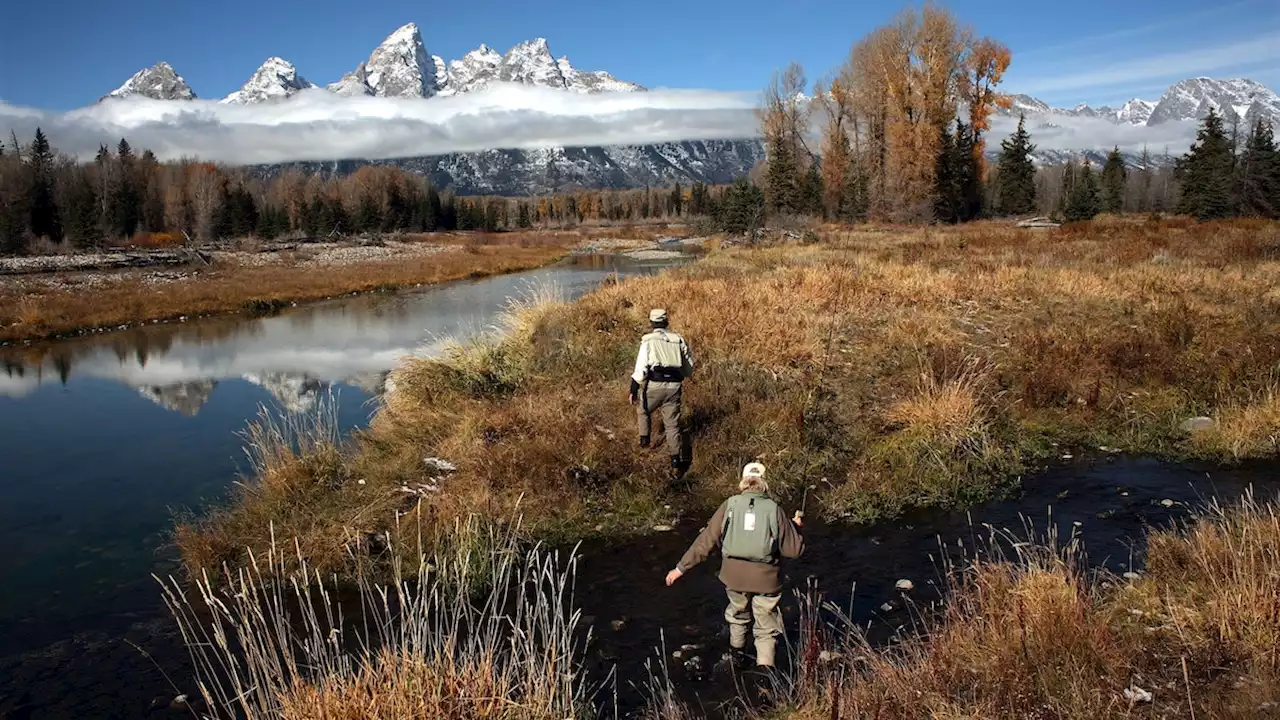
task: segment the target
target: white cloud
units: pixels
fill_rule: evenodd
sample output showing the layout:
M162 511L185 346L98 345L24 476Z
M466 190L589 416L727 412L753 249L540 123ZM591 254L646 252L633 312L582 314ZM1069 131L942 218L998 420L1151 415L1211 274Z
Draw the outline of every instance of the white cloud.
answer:
M1179 79L1189 76L1206 74L1280 59L1280 32L1271 32L1257 37L1216 46L1199 48L1109 64L1101 64L1086 72L1011 79L1023 93L1039 95L1071 90L1084 90L1134 84L1160 79Z
M1108 150L1117 145L1122 151L1138 153L1146 146L1152 155L1161 155L1167 147L1171 155L1182 155L1195 139L1197 125L1196 121L1170 121L1150 127L1143 125L1118 124L1098 118L1045 114L1027 116L1026 128L1038 149L1045 150L1075 151L1084 149ZM988 146L994 148L1000 140L1016 130L1018 119L1014 117L998 116L992 119Z
M362 97L344 98L319 89L304 91L284 102L243 106L201 100L182 102L133 98L109 101L61 114L0 104L0 131L16 130L20 137L29 137L40 125L57 149L84 159L93 157L100 143L113 144L124 136L136 147L151 148L162 160L193 156L206 160L239 164L351 158L390 158L507 148L636 144L689 140L746 138L756 136L755 94L697 90L657 90L648 92L583 94L512 84L497 84L482 92L427 100Z

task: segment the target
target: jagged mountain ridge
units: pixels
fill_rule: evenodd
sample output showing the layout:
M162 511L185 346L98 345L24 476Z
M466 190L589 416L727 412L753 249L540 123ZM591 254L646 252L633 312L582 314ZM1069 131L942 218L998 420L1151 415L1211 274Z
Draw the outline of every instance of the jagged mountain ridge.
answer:
M1002 114L1013 116L1024 113L1030 116L1044 115L1100 118L1119 124L1154 126L1169 122L1192 120L1198 121L1207 115L1212 106L1229 124L1238 120L1246 128L1261 119L1280 126L1280 94L1257 82L1242 78L1219 80L1203 77L1185 79L1169 87L1157 102L1134 98L1117 109L1106 106L1094 108L1083 102L1071 109L1055 108L1032 96L1020 94L1011 96L1011 107L1001 110Z
M348 174L365 165L397 167L427 177L436 187L451 188L460 195L493 195L524 196L587 188L621 189L695 182L715 184L727 183L747 172L765 157L763 144L756 140L710 140L628 146L509 149L387 160L342 160L261 165L250 169L255 176L270 178L290 168L324 176Z

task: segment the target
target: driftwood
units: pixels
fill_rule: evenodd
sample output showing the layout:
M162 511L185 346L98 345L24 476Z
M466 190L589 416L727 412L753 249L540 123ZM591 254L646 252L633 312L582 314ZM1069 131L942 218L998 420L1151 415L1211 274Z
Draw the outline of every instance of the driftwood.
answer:
M1016 223L1016 227L1021 228L1041 229L1044 228L1056 228L1060 226L1060 223L1054 222L1050 218L1042 216L1038 216L1020 221Z

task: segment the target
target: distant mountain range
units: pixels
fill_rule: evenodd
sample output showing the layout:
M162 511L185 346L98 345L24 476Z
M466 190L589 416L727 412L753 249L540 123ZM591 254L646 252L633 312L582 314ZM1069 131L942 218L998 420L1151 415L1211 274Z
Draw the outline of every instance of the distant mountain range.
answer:
M1114 123L1152 127L1174 121L1203 119L1212 108L1221 115L1228 126L1239 121L1241 127L1250 127L1261 119L1276 123L1280 122L1280 95L1263 85L1248 79L1218 80L1201 77L1183 80L1171 86L1156 102L1135 98L1117 109L1106 106L1095 108L1083 103L1070 109L1054 108L1034 97L1020 94L1011 96L1012 107L1001 111L1005 115L1015 116L1021 113L1050 121L1055 116L1100 118Z
M551 147L528 150L496 149L470 153L385 160L338 158L325 162L303 162L254 167L255 174L269 176L291 167L319 173L348 173L366 164L393 165L427 176L436 184L464 194L526 195L578 188L627 188L683 182L725 183L748 171L765 156L758 140L706 138L687 142L615 147ZM453 62L427 52L417 25L410 23L394 31L364 61L325 89L340 95L430 99L474 92L494 82L512 82L579 93L642 92L647 89L604 72L574 69L567 57L555 58L543 37L521 43L502 54L483 44ZM999 111L1010 118L1025 113L1032 135L1061 128L1073 118L1092 118L1120 126L1153 127L1180 121L1198 121L1214 108L1228 124L1247 128L1261 118L1280 125L1280 94L1248 78L1220 80L1200 77L1176 82L1156 101L1134 98L1118 108L1081 104L1069 109L1057 108L1026 94L1011 95L1012 107ZM289 61L271 56L242 87L219 102L246 105L275 102L319 86L303 77ZM140 71L101 100L134 96L179 101L196 99L196 93L169 63L162 62ZM1034 159L1039 163L1056 163L1078 154L1099 162L1108 148L1039 149ZM1153 164L1166 162L1162 148L1152 148Z
M644 91L645 87L616 79L605 71L582 71L574 68L567 57L554 58L545 38L538 38L518 44L503 55L483 44L451 63L427 51L417 24L411 23L396 30L374 49L369 58L337 81L326 86L328 90L343 96L360 95L423 99L477 91L496 81L513 82L583 93ZM318 86L300 75L292 63L280 57L270 57L258 68L241 88L220 101L225 103L250 104L274 101L290 97L300 91ZM192 100L198 96L182 77L165 61L137 73L101 99L141 96L161 100Z

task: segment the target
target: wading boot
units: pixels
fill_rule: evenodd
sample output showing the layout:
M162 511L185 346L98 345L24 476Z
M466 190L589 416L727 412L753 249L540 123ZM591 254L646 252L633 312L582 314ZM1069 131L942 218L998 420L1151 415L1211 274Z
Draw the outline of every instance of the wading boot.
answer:
M670 478L672 482L676 482L682 479L685 473L686 468L679 455L671 455L671 463Z
M755 644L756 652L756 663L758 667L769 668L774 667L775 663L775 648L776 644L775 639L771 638L767 640L756 640Z
M729 625L730 645L733 650L745 650L748 632L748 627L744 625Z

